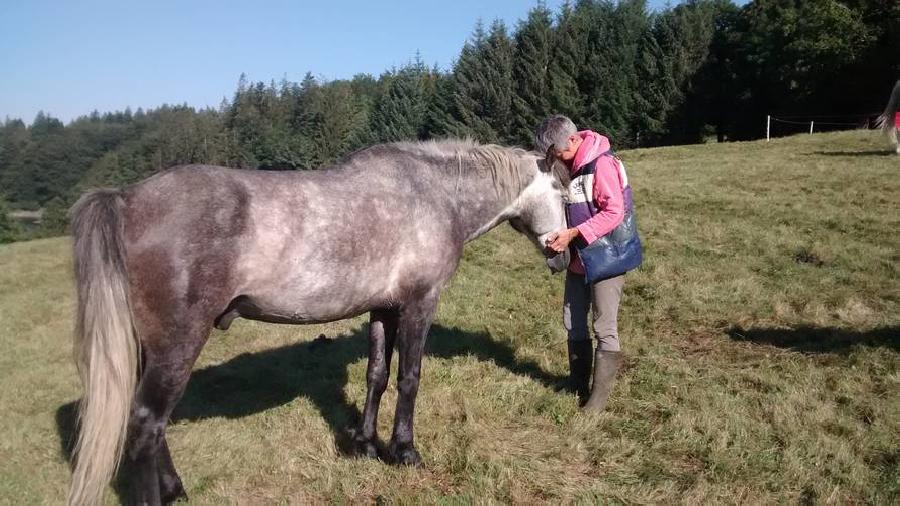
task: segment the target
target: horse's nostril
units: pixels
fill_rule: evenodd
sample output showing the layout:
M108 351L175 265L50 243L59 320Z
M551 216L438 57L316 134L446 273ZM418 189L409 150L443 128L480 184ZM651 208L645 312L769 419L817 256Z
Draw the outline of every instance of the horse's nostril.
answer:
M548 256L546 259L546 264L550 269L552 273L557 273L562 272L567 269L569 261L569 255L565 252L555 254L554 256Z

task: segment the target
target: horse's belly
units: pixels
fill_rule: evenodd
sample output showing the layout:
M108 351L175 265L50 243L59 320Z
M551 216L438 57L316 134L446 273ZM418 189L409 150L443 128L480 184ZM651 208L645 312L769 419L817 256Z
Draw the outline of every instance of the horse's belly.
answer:
M256 319L276 323L305 324L313 324L330 322L354 317L369 311L374 308L362 305L331 308L313 307L307 305L303 307L266 307L260 308L259 315Z
M298 241L287 247L281 242L239 261L238 273L243 280L236 295L245 295L252 299L259 315L289 323L317 323L345 319L376 309L388 308L400 304L410 291L410 287L439 286L447 276L448 267L455 263L445 258L447 251L439 251L429 254L428 246L413 242L402 243L389 250L348 247L348 252L337 253L327 248L312 249L309 241ZM322 241L336 243L338 239L323 236ZM260 267L266 265L273 266L264 271ZM277 258L270 252L278 252Z
M330 286L319 288L284 287L279 289L247 293L241 316L280 323L308 324L329 322L354 317L371 310L385 307L391 304L385 289L362 289L355 287Z

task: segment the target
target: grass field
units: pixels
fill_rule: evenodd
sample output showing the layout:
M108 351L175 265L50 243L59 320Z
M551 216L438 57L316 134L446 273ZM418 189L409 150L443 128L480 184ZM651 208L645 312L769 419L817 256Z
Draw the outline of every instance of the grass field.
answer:
M276 326L238 320L228 332L213 332L167 433L173 455L192 503L418 502L453 504L475 502L778 503L898 503L900 489L900 157L890 154L883 139L871 131L796 136L772 141L623 151L632 181L646 253L645 266L627 277L619 324L627 363L605 414L581 415L574 397L555 390L567 372L561 316L562 277L551 277L528 241L504 226L468 246L459 271L444 296L429 341L416 415L417 442L425 469L407 469L345 455L347 433L362 409L365 392L365 319L308 327ZM67 449L79 387L70 354L74 304L69 240L58 238L0 246L0 503L62 503L68 483ZM396 391L392 385L385 395L379 427L381 438L389 437Z

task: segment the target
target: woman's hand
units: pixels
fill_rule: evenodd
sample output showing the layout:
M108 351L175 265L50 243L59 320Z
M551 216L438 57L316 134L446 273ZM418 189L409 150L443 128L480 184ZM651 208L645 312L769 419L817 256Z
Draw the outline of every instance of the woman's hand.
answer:
M578 228L570 228L551 234L552 235L546 239L546 246L550 249L558 253L565 251L571 241L575 239L579 234Z

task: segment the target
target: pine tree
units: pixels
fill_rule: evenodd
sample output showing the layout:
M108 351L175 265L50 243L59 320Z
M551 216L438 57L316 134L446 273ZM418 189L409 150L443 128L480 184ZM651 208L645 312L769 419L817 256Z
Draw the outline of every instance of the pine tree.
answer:
M489 33L485 34L481 21L477 24L471 40L465 44L453 72L453 94L450 102L450 113L444 129L449 133L459 136L470 136L482 142L510 142L512 127L512 102L513 96L512 71L513 46L502 21L493 22Z
M71 168L75 161L73 157L75 150L71 139L61 121L40 111L29 129L29 142L26 150L23 154L22 165L23 170L8 191L20 203L25 203L27 207L39 207L55 196L60 194L78 180Z
M70 206L65 200L58 196L52 199L45 205L37 235L44 237L51 237L65 234L69 225L68 218L68 210Z
M493 141L507 144L513 142L513 111L512 107L514 92L512 69L514 54L514 48L513 43L508 34L505 24L499 19L492 24L487 41L483 64L486 71L482 83L485 93L483 106L485 117L495 132L497 137Z
M582 125L587 102L578 87L578 79L587 56L587 27L588 23L583 8L577 13L568 3L564 3L560 10L553 39L553 49L551 54L549 70L549 97L550 107L553 113L566 115L577 125Z
M530 11L527 20L519 25L515 38L515 54L512 72L515 89L512 106L513 114L513 123L511 135L512 141L523 146L531 146L534 130L542 120L552 114L550 91L549 74L553 37L551 13L542 2Z
M640 146L653 143L665 131L665 121L664 114L668 111L670 96L678 90L674 89L675 82L672 73L670 62L654 36L648 32L642 39L640 47L640 57L637 64L638 87L634 94L632 123L635 133L635 145Z
M233 135L233 139L237 147L240 166L257 167L260 162L258 155L262 152L262 145L265 132L265 126L258 107L258 89L253 84L248 82L245 74L241 74L231 107L226 120L226 126Z
M24 172L24 157L30 141L28 129L22 120L12 120L6 119L0 130L0 187L9 192L8 196L14 198L19 196L13 193L14 185Z
M487 44L483 24L479 19L470 38L464 45L452 72L452 93L448 100L447 114L442 122L442 130L453 136L462 137L472 137L483 142L496 141L497 135L486 118L483 110L484 96L483 83L486 64L483 57Z
M444 73L435 65L431 70L431 77L429 87L433 90L429 101L425 127L428 134L429 138L449 136L451 134L447 129L447 123L446 119L450 116L452 108L452 103L455 87L452 73Z
M636 141L635 120L635 101L638 88L638 65L641 43L650 27L644 0L624 0L614 6L606 3L593 4L590 9L590 32L586 65L579 84L589 104L585 111L585 122L592 128L608 134L619 148L634 145Z
M349 83L345 81L339 81L322 86L314 96L314 101L310 105L313 118L309 135L313 141L312 162L308 168L313 168L333 162L357 146L356 140L366 128L368 120L367 113L362 103L353 96Z
M22 233L21 227L18 224L10 215L10 210L5 200L0 199L0 244L13 242L19 239Z
M385 74L381 79L383 90L375 102L370 121L371 134L374 142L387 142L401 140L412 140L429 138L431 134L429 130L429 111L435 95L434 78L417 54L416 60L399 70Z
M693 89L702 82L702 75L711 64L718 14L723 7L734 8L730 2L700 0L687 2L664 12L653 21L653 41L656 51L653 61L656 66L655 73L648 75L642 73L642 95L651 102L652 120L644 122L650 143L677 140L684 142L697 142L701 140L701 132L708 104L713 100L713 94L703 92L705 96L695 96L701 101L691 100ZM722 73L716 86L722 86L727 75Z
M318 126L317 105L320 99L321 87L311 72L307 72L299 85L299 90L293 96L294 104L292 116L290 120L291 130L296 142L299 159L297 167L303 169L312 169L317 167L319 162L315 140Z

